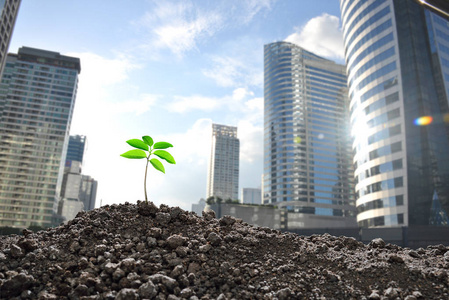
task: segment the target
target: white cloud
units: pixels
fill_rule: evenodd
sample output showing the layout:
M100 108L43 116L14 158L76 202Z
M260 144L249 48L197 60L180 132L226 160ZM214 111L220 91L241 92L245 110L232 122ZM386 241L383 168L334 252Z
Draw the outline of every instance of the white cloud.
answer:
M139 99L135 100L131 99L132 100L118 102L110 103L103 108L103 113L107 113L111 116L119 114L128 113L132 113L138 116L150 110L156 103L159 96L156 95L146 94L139 95Z
M86 132L93 132L95 128L99 128L99 124L109 123L111 119L120 114L129 113L136 115L140 115L150 110L157 103L157 99L161 96L142 93L135 87L128 83L129 78L133 71L140 69L143 66L134 62L132 58L119 54L112 58L106 58L94 53L85 52L83 53L70 53L66 55L80 58L81 62L81 70L74 113L74 117L72 122L71 131L82 134Z
M141 67L140 65L131 62L132 59L120 54L117 57L110 59L103 57L94 53L86 52L81 53L70 53L66 55L80 58L81 62L80 85L80 92L84 86L95 87L103 87L121 82L127 79L130 72Z
M197 49L197 45L200 40L211 36L220 29L224 21L221 15L214 11L205 11L201 10L191 2L185 1L173 3L158 1L154 10L147 12L141 20L137 23L147 29L150 34L150 41L146 48L154 47L163 49L168 48L171 52L180 57L186 52L192 50Z
M180 57L184 52L198 48L197 47L197 41L201 36L205 35L209 36L213 34L215 30L212 28L220 24L220 17L216 15L212 15L205 17L201 16L192 21L179 20L173 24L170 24L154 29L154 33L158 36L155 45L162 48L167 47L174 53Z
M178 57L182 57L187 51L198 50L198 45L205 42L212 37L216 37L225 28L238 28L251 22L258 13L271 10L272 3L278 0L231 0L224 2L220 2L214 1L209 4L198 5L195 1L183 0L170 2L166 1L152 1L154 8L144 14L142 18L133 23L148 33L146 42L141 45L141 49L145 49L154 53L158 49L168 49ZM159 57L156 52L152 58Z
M207 70L203 70L203 74L208 77L214 79L218 85L225 87L235 86L237 78L241 77L241 73L240 69L244 68L244 64L241 62L229 57L214 57L212 60L213 64L212 68Z
M196 120L192 127L181 133L170 135L166 137L173 141L174 145L179 145L173 148L173 153L175 154L179 161L195 162L202 165L206 164L210 154L211 132L211 128L212 120L210 119L205 118Z
M248 96L254 96L254 93L244 88L238 88L233 91L233 96L232 94L233 99L237 100L238 101L245 99Z
M196 96L175 96L174 101L167 106L168 110L172 112L183 113L189 112L193 110L210 111L217 110L215 109L219 108L222 104L219 98L207 97L195 95Z
M245 23L247 23L251 21L256 15L264 9L270 10L272 5L272 3L276 2L276 0L245 0L247 1L242 1L243 3L246 7L246 13L244 19Z
M294 43L318 55L333 59L344 59L344 49L342 33L339 23L339 18L325 13L308 21L304 27L300 28L296 28L296 32L288 36L285 40L286 41Z
M240 158L242 163L251 163L255 161L263 159L263 127L255 125L254 123L249 120L242 120L237 124L238 130L238 136L241 144L240 151Z
M249 86L263 86L263 74L262 70L252 65L232 57L224 57L216 56L212 58L212 68L202 70L203 75L212 79L220 86L226 87Z
M249 111L258 111L263 112L264 100L264 99L260 97L258 98L254 98L250 100L248 100L245 104Z
M196 95L192 96L174 96L173 101L166 106L170 112L185 113L197 110L198 111L202 111L211 112L220 110L224 110L239 114L249 114L252 119L256 112L257 117L263 118L263 98L254 98L254 93L246 88L238 88L233 91L231 95L226 95L220 98L214 97L209 97Z

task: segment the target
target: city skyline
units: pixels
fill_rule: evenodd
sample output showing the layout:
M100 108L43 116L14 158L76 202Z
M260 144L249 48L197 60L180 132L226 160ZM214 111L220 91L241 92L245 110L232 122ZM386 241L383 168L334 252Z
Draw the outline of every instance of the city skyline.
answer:
M238 126L241 146L240 187L259 188L263 165L263 111L263 44L283 40L295 42L320 55L343 63L343 50L339 19L339 0L320 1L311 5L306 1L230 1L218 4L212 1L138 1L133 6L114 0L105 5L88 1L68 3L53 0L42 3L22 1L9 51L15 53L20 46L28 46L80 57L83 71L80 76L79 90L70 135L85 135L90 142L83 171L99 181L97 203L107 204L133 202L143 198L141 180L144 170L137 162L128 162L118 155L127 149L126 140L149 134L158 140L169 140L174 146L172 153L178 163L165 174L149 173L149 199L158 205L163 203L188 209L205 195L205 188L212 122Z

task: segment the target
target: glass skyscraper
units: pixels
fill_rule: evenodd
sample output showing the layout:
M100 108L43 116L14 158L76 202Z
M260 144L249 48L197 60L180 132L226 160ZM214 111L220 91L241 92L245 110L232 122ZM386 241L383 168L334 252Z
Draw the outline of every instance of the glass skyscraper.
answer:
M87 147L87 143L86 136L78 135L71 135L69 139L67 154L66 159L68 161L77 161L83 163L84 155L85 151Z
M21 1L22 0L0 0L0 14L1 12L0 21L0 75L1 75L6 59L7 53L12 35Z
M352 133L354 140L353 145L356 191L357 220L360 227L436 225L431 212L435 197L440 201L442 213L449 211L449 130L448 126L449 64L449 21L427 10L412 0L341 0L341 9L348 76Z
M300 216L295 223L286 227L298 226L306 228L355 226L355 215L352 162L349 129L348 96L346 71L345 67L311 53L294 44L286 42L276 42L264 46L264 149L263 204L274 204Z
M212 124L212 143L207 182L207 198L212 197L218 197L224 200L238 200L239 173L239 161L240 145L239 140L237 137L237 127L216 124Z
M47 227L59 222L57 211L63 172L69 136L69 132L75 100L80 70L80 59L59 54L59 53L25 47L21 47L17 54L8 54L0 88L0 226L6 226L24 228L31 226L38 226Z

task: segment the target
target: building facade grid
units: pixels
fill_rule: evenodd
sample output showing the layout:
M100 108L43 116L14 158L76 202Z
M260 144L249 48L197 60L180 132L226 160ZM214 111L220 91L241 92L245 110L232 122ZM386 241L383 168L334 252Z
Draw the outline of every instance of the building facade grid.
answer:
M9 46L13 32L19 9L22 0L0 0L0 10L1 14L0 19L0 75L2 73L6 59L6 57Z
M75 101L80 67L80 62L78 58L64 56L60 53L25 47L21 47L17 54L8 54L0 88L0 226L7 226L23 228L34 226L48 227L58 223L57 210L68 142L70 125Z
M432 198L435 192L439 195L442 207L449 208L449 157L444 153L449 146L448 133L448 82L445 47L449 44L449 25L447 21L425 9L413 0L372 0L364 1L342 0L341 7L349 88L351 121L353 144L357 214L358 225L362 227L417 226L429 225ZM420 122L423 117L431 122L423 126Z
M287 211L302 214L299 227L308 227L313 226L320 227L327 226L331 227L340 221L340 227L355 223L355 213L349 129L348 98L346 84L347 80L345 67L311 53L294 44L286 42L277 42L265 45L264 73L264 164L263 203L284 207Z
M212 197L218 197L224 200L238 200L239 172L239 163L240 143L237 134L237 127L216 124L212 124L212 139L211 154L209 162L209 166L207 184L207 198Z

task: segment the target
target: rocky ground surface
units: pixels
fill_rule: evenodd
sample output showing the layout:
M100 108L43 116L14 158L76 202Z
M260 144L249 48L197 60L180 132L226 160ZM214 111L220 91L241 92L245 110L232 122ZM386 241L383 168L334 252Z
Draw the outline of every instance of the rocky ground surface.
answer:
M305 237L266 228L254 227L231 217L216 219L212 213L199 217L192 213L162 205L158 207L140 202L136 204L113 205L78 214L76 218L65 225L36 233L25 231L23 236L0 236L0 299L221 299L449 299L449 246L430 246L425 249L412 250L385 243L382 239L373 240L368 246L352 238L321 235Z

